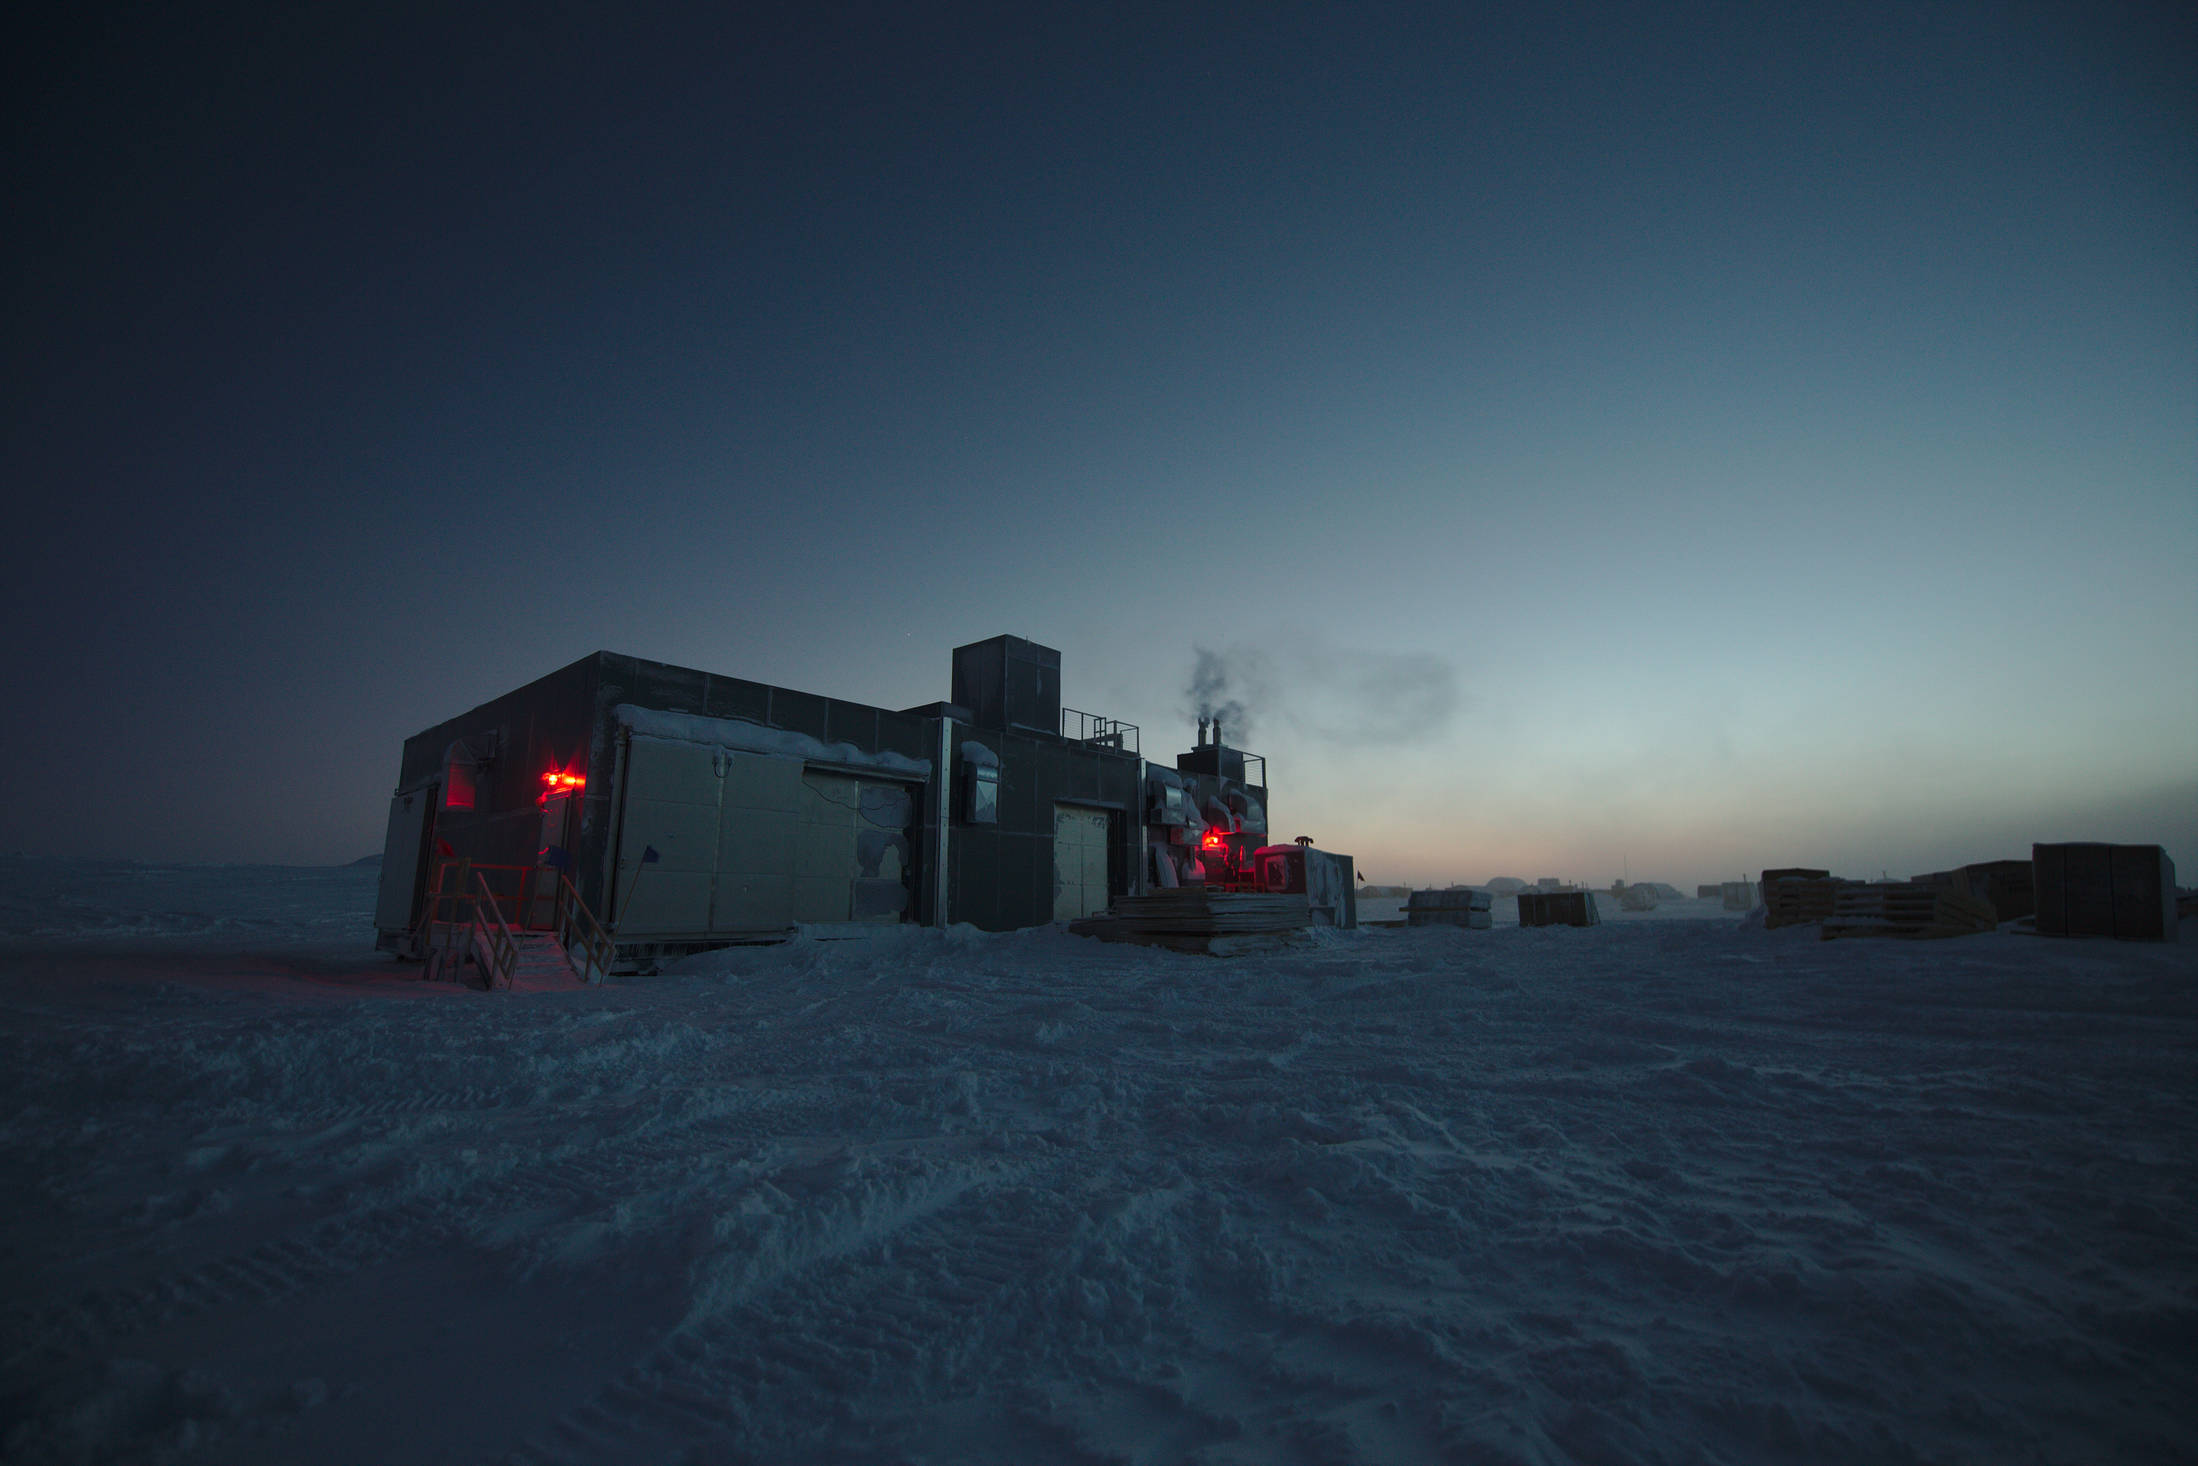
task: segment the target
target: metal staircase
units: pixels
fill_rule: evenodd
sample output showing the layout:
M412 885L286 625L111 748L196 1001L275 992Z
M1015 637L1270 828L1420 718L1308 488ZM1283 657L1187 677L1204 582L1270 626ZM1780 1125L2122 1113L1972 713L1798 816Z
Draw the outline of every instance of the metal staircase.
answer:
M421 924L417 946L426 958L428 979L460 980L465 963L474 963L488 989L553 992L602 982L617 955L614 944L566 878L558 876L546 902L531 906L527 898L527 871L520 868L483 866L456 859L437 869ZM507 903L489 886L487 873L519 870L519 893ZM516 912L533 911L546 923L513 926L503 913L506 903Z
M498 986L515 991L544 991L579 988L586 985L555 932L528 930L512 932L513 943L509 953L510 967L499 974Z

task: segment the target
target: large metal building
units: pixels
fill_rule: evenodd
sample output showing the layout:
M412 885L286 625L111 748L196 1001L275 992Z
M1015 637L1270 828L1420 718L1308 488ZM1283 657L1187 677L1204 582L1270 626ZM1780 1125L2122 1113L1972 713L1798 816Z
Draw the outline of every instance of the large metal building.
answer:
M895 711L601 651L407 739L391 809L376 916L380 948L423 956L452 905L481 883L514 928L546 928L564 902L586 909L627 964L716 945L781 936L798 925L907 921L1005 930L1087 915L1157 879L1172 886L1218 820L1240 844L1265 832L1265 787L1244 785L1244 755L1215 745L1178 760L1211 777L1198 781L1142 762L1136 727L1062 708L1059 652L1007 635L955 649L951 701Z

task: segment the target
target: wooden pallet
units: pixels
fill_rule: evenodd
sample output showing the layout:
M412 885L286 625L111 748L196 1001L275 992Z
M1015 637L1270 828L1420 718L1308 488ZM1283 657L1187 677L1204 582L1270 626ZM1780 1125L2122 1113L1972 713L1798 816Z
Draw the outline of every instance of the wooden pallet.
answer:
M1991 903L1971 895L1965 887L1911 882L1879 883L1848 883L1835 896L1833 914L1824 921L1822 934L1826 939L1870 936L1912 939L1941 938L1992 931L1999 921Z
M1955 887L1993 906L2001 923L2037 914L2037 901L2033 863L2027 859L1970 863L1959 868L1910 877L1914 883Z
M1098 939L1218 955L1272 949L1296 940L1311 924L1311 908L1306 893L1260 893L1180 889L1118 899L1106 914L1070 922L1070 932Z

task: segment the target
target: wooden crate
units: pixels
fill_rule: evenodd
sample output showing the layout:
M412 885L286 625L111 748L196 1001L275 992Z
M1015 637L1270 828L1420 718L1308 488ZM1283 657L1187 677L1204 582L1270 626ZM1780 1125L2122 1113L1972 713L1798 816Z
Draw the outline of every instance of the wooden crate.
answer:
M1492 925L1492 894L1481 888L1456 888L1443 890L1420 890L1412 893L1407 908L1405 923L1411 926L1447 925L1473 929L1489 929Z
M2178 935L2177 897L2172 860L2161 846L2063 843L2032 846L2038 934L2049 936L2103 936L2126 940L2175 941Z
M1599 913L1592 893L1583 891L1560 892L1542 891L1521 891L1518 896L1520 926L1566 925L1583 927L1600 924Z

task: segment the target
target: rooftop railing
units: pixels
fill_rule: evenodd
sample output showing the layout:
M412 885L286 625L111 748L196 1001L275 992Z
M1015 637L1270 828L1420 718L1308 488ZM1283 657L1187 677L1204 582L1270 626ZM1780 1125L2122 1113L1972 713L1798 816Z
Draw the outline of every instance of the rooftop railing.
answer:
M1139 754L1139 728L1135 725L1065 707L1061 714L1061 732L1063 737L1083 744L1107 747L1131 754Z

